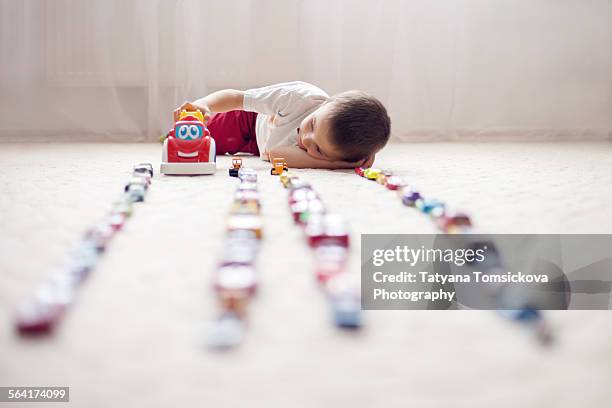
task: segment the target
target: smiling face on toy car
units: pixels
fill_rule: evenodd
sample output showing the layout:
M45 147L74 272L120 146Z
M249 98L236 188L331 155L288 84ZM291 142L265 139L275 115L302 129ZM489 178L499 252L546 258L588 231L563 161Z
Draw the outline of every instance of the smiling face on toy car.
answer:
M175 123L173 143L176 149L176 154L179 158L179 161L199 161L199 152L201 149L204 138L208 133L202 122L191 116L187 116Z
M202 124L196 121L182 121L176 123L175 130L175 140L178 148L180 149L177 153L179 157L189 158L193 158L198 156L197 146L199 146L204 133L204 129Z

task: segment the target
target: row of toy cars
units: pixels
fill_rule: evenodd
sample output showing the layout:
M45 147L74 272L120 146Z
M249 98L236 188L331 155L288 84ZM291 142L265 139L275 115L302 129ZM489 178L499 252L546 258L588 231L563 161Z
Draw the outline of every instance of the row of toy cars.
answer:
M135 166L130 179L124 188L124 192L101 222L86 231L83 238L69 254L68 258L49 278L39 285L32 297L24 301L18 309L15 324L19 333L25 335L49 333L57 324L68 306L72 303L78 286L83 283L92 271L101 255L116 232L122 228L125 222L132 214L134 202L143 201L153 175L153 166L147 162Z
M255 263L260 240L262 236L262 220L260 212L260 202L257 187L257 174L253 169L242 168L240 163L230 175L238 177L240 181L235 193L233 202L228 215L226 227L226 236L223 254L218 267L215 273L213 285L218 299L220 311L219 315L214 323L208 339L208 345L213 348L223 349L237 346L242 340L244 335L248 304L256 292L257 286Z
M424 198L420 192L410 186L400 177L393 175L391 171L372 168L363 168L359 167L354 170L356 174L367 179L375 181L390 190L396 191L401 199L402 203L407 206L416 208L425 214L431 216L441 230L448 233L464 233L469 231L472 226L469 216L461 212L453 213L448 212L444 203L438 200Z
M317 279L323 286L330 303L335 324L343 328L358 328L362 325L361 312L361 297L358 281L347 270L349 246L349 235L345 221L340 215L327 212L325 207L318 193L307 183L303 181L296 176L283 171L280 175L280 181L289 192L288 197L288 202L294 222L303 228L308 244L312 249L315 260L315 274Z
M468 234L473 232L470 217L464 213L460 212L450 213L442 201L424 198L419 191L410 186L401 178L394 175L391 171L372 168L365 168L357 167L354 172L359 176L374 181L390 190L396 191L404 205L415 208L428 215L434 220L438 228L446 233L455 234ZM490 293L498 299L501 309L497 311L504 317L517 322L525 324L534 329L541 343L549 344L552 338L547 326L544 321L540 311L526 304L521 307L508 307L507 300L503 293L503 287ZM498 255L493 242L481 243L485 244ZM490 265L490 270L501 267L501 263ZM499 262L500 256L490 257Z

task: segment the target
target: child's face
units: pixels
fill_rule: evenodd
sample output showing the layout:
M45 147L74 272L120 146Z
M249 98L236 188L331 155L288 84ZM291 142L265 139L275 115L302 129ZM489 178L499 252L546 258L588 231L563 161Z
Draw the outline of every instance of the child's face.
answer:
M331 139L331 134L329 126L329 118L331 110L331 103L326 103L309 115L302 121L298 130L297 145L311 157L324 160L334 161L342 159L342 151L334 145Z

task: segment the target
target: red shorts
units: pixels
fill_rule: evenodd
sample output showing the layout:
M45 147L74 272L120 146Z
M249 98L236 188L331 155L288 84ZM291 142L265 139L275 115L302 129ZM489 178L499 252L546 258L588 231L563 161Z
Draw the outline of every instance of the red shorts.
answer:
M250 153L259 156L259 150L257 145L255 128L257 113L237 110L223 113L219 113L215 114L207 125L212 137L215 139L216 149L216 154L221 155L227 153L233 154L238 153Z

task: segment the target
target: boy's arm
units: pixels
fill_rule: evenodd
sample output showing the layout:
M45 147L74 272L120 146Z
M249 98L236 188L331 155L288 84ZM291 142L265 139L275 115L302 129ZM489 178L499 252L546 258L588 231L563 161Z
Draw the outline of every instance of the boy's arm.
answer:
M205 97L199 99L193 102L196 106L200 106L212 113L217 113L243 109L244 97L244 92L240 90L229 89L225 89L210 94Z
M311 157L303 150L296 146L279 146L267 152L270 161L271 159L282 157L287 161L287 165L291 168L304 168L327 169L342 169L359 167L364 164L364 160L357 162L333 161L318 159Z
M175 121L177 120L181 110L185 109L190 110L198 109L206 113L217 113L243 109L244 99L244 91L229 89L225 89L210 94L193 102L186 102L174 111Z

